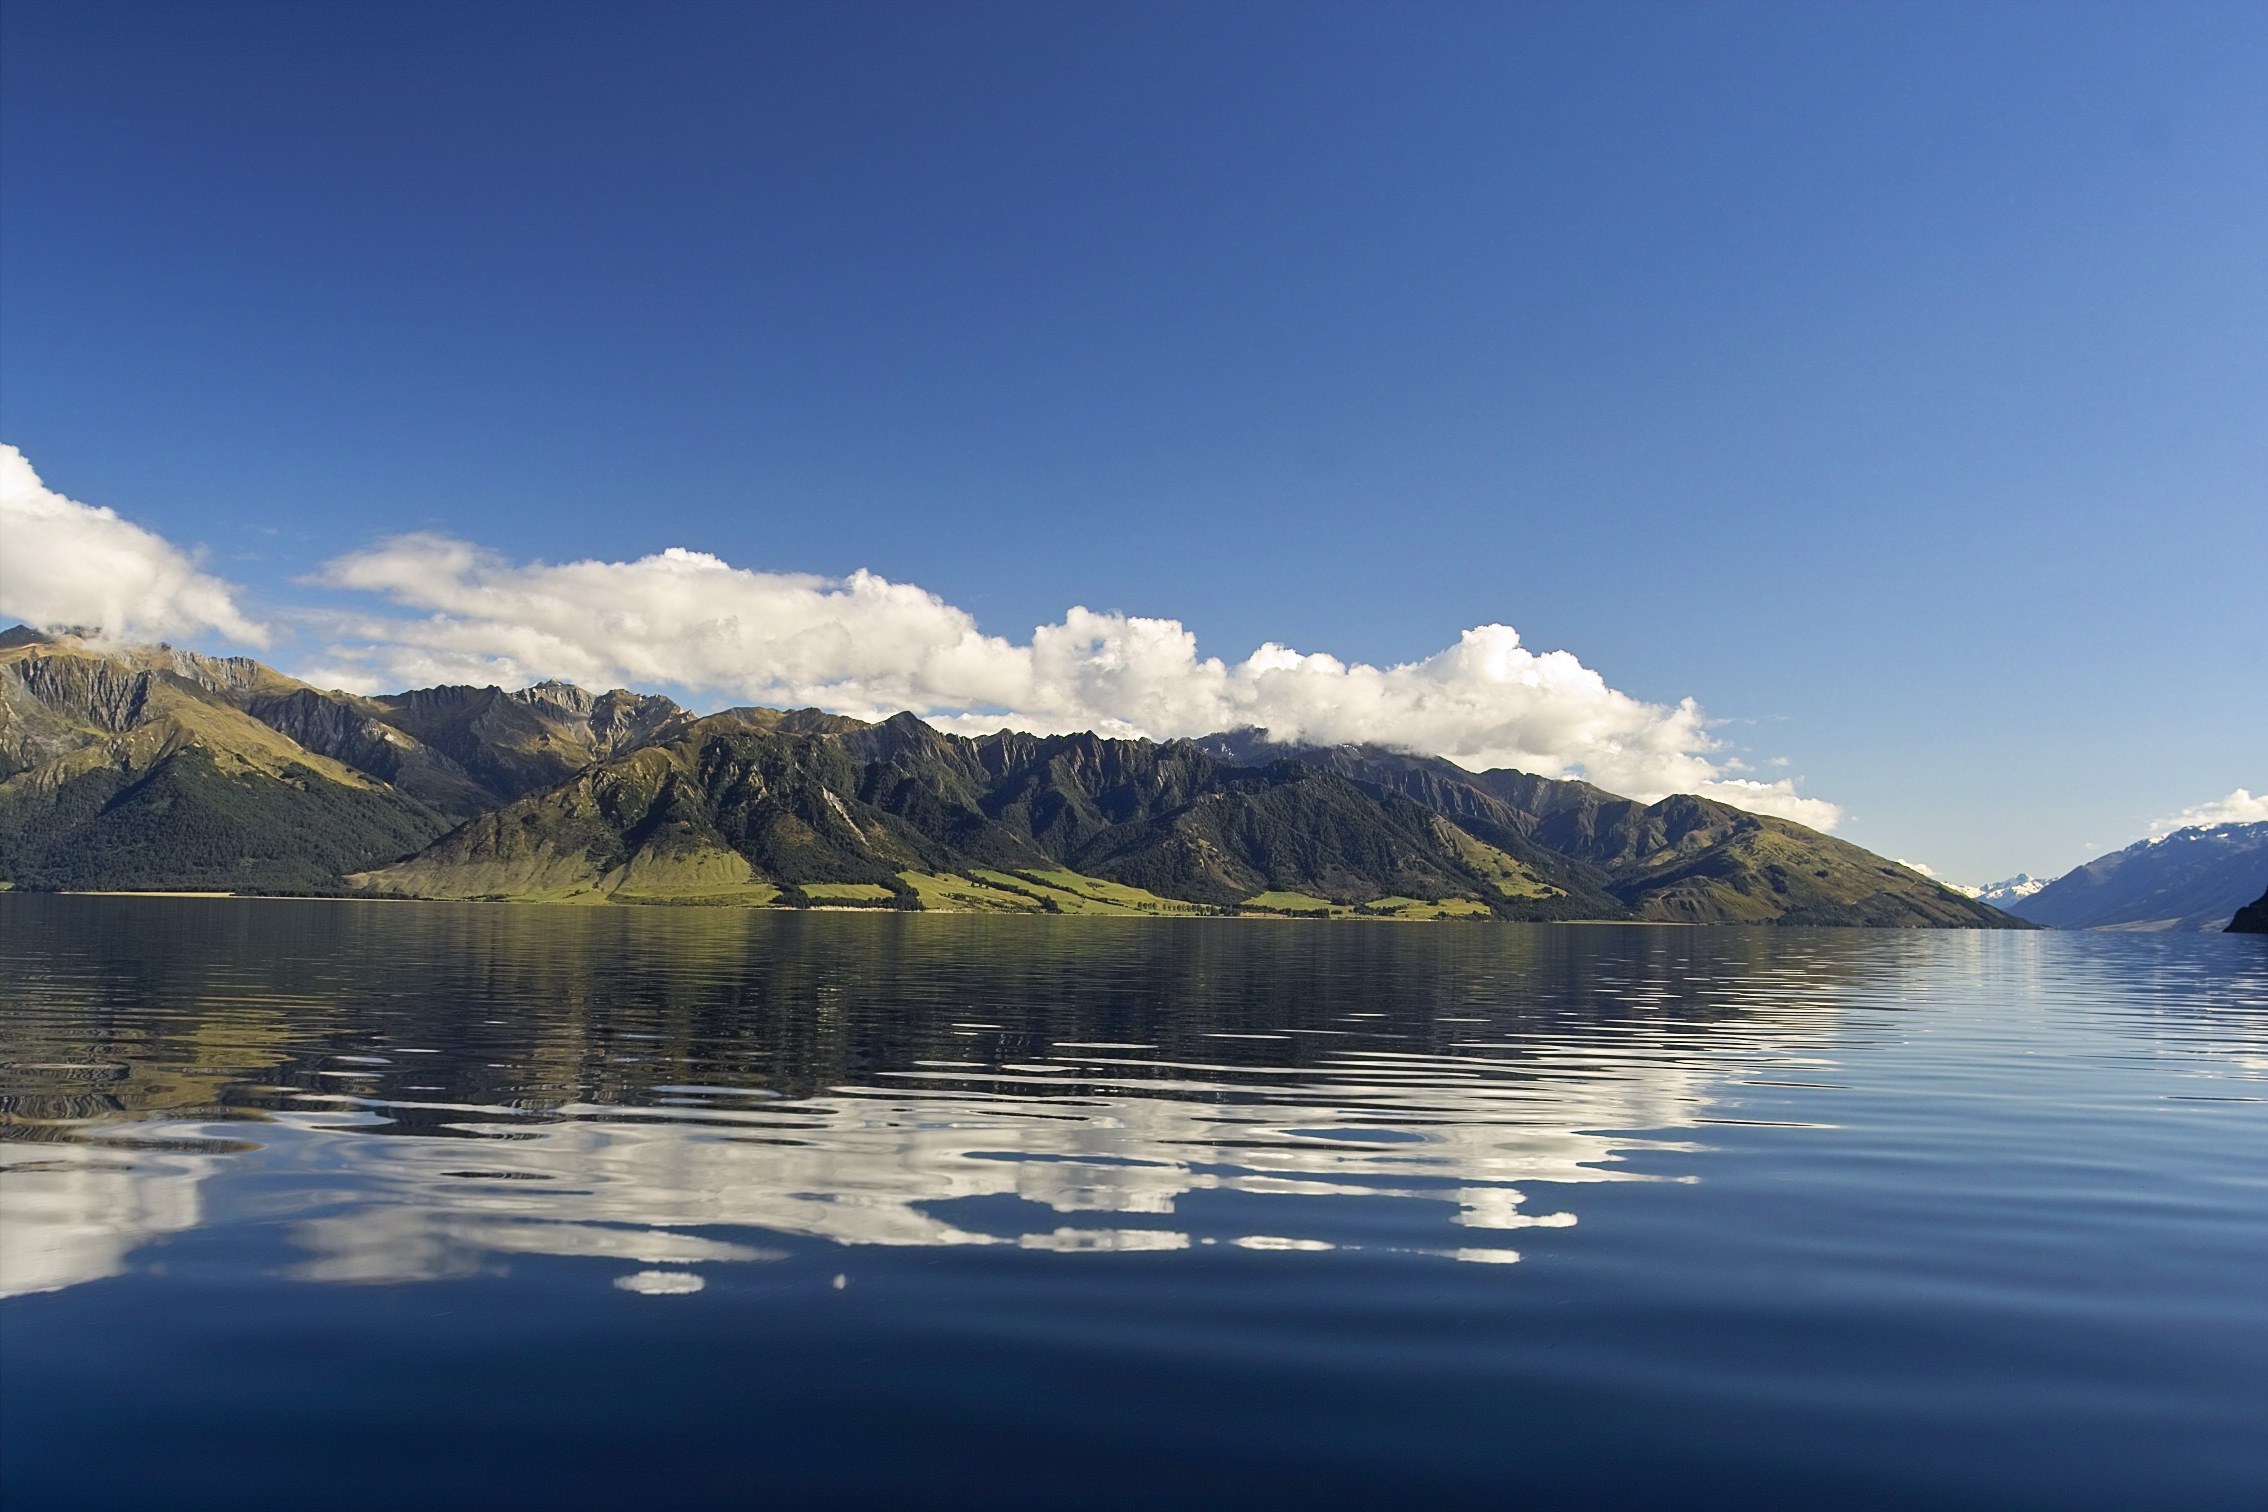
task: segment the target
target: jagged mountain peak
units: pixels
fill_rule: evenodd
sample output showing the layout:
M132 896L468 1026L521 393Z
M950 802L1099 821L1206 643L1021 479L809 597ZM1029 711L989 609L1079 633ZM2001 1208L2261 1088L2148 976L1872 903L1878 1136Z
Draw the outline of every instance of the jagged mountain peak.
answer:
M2019 872L2013 876L1985 885L1970 892L1971 896L1997 907L2005 907L2030 896L2048 886L2047 880L2034 877L2030 873Z

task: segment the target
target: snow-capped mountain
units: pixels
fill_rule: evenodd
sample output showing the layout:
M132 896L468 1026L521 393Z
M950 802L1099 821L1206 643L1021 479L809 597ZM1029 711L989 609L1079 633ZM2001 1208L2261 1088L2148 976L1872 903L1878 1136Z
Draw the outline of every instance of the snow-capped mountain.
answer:
M2005 910L2013 903L2029 897L2050 885L2048 879L2036 878L2027 873L2019 873L2011 877L1973 889L1964 887L1959 889L1980 901Z
M1984 889L1980 897L2025 920L2061 929L2222 930L2240 908L2257 897L2268 882L2268 821L2189 826L2136 844L2086 864L2027 894L2003 903Z

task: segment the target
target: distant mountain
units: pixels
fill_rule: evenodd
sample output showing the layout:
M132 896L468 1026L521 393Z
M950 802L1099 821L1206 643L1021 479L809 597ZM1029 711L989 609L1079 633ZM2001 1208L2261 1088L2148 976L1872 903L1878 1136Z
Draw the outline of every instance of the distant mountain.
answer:
M1969 895L1980 901L2004 910L2046 888L2050 883L2045 879L2034 878L2029 873L2019 873L2012 877L1982 886Z
M666 698L548 683L519 692L453 686L371 698L314 688L253 661L15 631L0 637L0 882L22 887L348 891L445 898L1166 913L1213 909L1375 916L2012 927L2017 921L1893 863L1800 826L1687 795L1642 804L1589 785L1360 747L1275 747L1250 732L1175 742L1004 733L973 739L943 734L908 714L875 724L812 711L736 710L698 720Z
M2268 821L2187 828L2136 844L2083 865L2030 896L2010 904L2007 910L2029 921L2061 929L2220 931L2257 893L2268 874Z
M2227 932L2268 934L2268 891L2264 891L2260 898L2238 910L2228 927Z

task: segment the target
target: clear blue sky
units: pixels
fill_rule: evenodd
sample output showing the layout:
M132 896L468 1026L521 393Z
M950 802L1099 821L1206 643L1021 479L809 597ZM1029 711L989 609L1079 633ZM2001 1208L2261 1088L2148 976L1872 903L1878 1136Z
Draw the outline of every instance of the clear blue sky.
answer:
M1809 790L1848 806L1847 837L1969 879L2062 869L2172 813L2268 775L2268 6L1202 5L144 5L8 0L0 145L0 427L57 489L209 550L209 567L275 603L323 559L396 531L436 527L527 558L626 557L684 544L757 568L878 573L925 586L1014 636L1076 604L1177 617L1231 659L1267 639L1379 663L1429 654L1471 625L1503 620L1649 700L1695 696L1753 756L1787 755Z

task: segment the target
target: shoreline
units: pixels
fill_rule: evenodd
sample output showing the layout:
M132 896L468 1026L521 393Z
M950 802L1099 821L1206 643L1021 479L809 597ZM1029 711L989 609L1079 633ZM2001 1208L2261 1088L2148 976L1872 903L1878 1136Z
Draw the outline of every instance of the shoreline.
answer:
M0 896L160 899L557 908L588 912L613 912L778 915L815 913L960 918L1074 919L1089 920L1256 922L1296 924L1345 923L1400 925L1458 924L1587 927L1637 927L1683 929L1740 928L1845 928L1885 934L1920 933L2059 933L2068 931L1967 929L1954 926L1782 925L1774 921L1726 921L1717 923L1654 919L1501 919L1490 917L1414 918L1354 913L1327 914L1259 911L1163 913L1137 911L1051 914L1036 910L987 910L901 909L842 904L813 904L802 908L742 905L581 903L558 900L502 898L460 899L417 898L395 895L235 893L210 890L167 890L79 889L44 891L4 888Z
M1000 918L1309 923L1347 922L1385 924L1521 924L1601 926L1641 925L1680 928L1710 927L1688 921L1628 919L1499 919L1491 917L1414 918L1380 914L1272 911L1152 912L1132 909L1094 913L999 909L903 909L842 904L813 904L803 907L745 906L732 904L588 903L559 900L508 898L439 899L385 894L312 894L240 893L212 890L112 889L29 890L11 887L0 889L0 896L346 903L422 904L576 909L580 912L715 913L786 915L814 913L946 917L996 917Z

